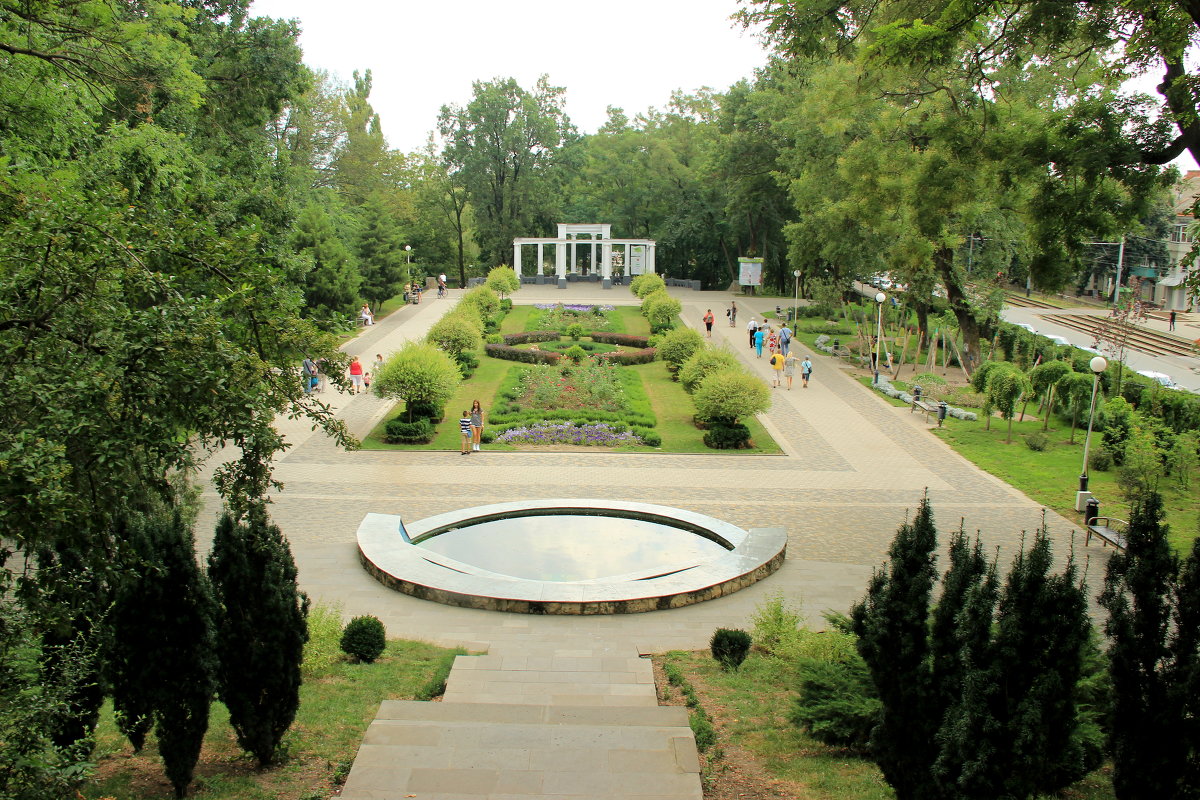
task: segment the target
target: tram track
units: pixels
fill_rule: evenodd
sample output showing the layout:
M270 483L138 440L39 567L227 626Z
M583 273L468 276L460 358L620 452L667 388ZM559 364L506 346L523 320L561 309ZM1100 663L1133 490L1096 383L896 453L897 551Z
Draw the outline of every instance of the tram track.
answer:
M1135 328L1129 334L1127 345L1129 349L1156 356L1182 356L1195 357L1197 354L1191 342L1179 337L1148 329ZM1084 314L1048 314L1040 317L1059 325L1088 334L1095 339L1106 325L1107 318Z

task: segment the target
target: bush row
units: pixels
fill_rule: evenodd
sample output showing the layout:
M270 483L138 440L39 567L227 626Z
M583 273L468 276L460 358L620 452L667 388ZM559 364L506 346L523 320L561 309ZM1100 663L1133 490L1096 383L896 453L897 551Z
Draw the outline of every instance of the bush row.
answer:
M505 344L487 343L484 347L486 354L491 357L523 363L536 364L557 364L562 357L561 353L546 351L521 349Z
M554 341L558 341L561 337L560 332L553 330L537 330L503 335L503 344L513 346L521 344Z
M640 336L618 333L610 333L598 331L593 331L587 335L594 341L598 342L632 347L647 348L649 343L649 337L645 336Z
M649 363L653 362L657 356L657 350L654 348L643 348L645 349L634 351L612 351L598 354L597 358L603 359L612 363L623 365L633 365Z

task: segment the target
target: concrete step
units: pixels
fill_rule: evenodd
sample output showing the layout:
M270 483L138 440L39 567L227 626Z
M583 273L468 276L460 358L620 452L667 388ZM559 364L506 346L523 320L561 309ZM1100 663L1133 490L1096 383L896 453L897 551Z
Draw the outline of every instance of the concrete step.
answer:
M554 798L635 798L639 800L700 800L699 760L684 708L670 707L623 708L561 707L388 701L369 728L342 793L344 800L389 800L393 798Z

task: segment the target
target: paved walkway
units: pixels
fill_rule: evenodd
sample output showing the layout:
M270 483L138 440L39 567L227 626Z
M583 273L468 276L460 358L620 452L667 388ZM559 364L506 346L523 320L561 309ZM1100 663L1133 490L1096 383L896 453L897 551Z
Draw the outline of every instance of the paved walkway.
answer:
M279 461L275 476L286 485L273 504L272 515L292 543L302 586L315 600L340 603L346 615L375 614L391 635L486 651L510 671L513 660L563 648L629 658L644 653L704 648L716 627L748 628L756 607L775 594L800 606L814 625L826 610L845 611L861 597L873 569L883 562L894 532L928 490L941 529L979 531L986 548L1006 563L1044 515L1034 502L968 463L931 435L920 416L890 405L855 381L837 362L817 353L811 388L773 391L773 406L761 419L785 450L783 456L486 452L461 460L457 452L341 452L301 421L282 421L281 430L293 446ZM366 512L397 514L412 520L477 504L574 495L670 505L717 517L744 528L780 526L789 531L788 559L776 574L731 596L670 611L616 616L576 617L518 615L437 605L394 592L371 579L358 564L354 533ZM459 660L443 710L427 704L386 704L363 745L346 797L466 797L631 796L615 776L638 771L628 766L629 752L652 749L664 784L681 790L661 793L663 798L686 797L696 779L686 756L676 756L669 725L659 725L653 745L643 739L645 723L590 719L567 736L564 720L548 716L553 696L527 701L550 681L573 679L526 674L497 678L481 689L463 676L465 659ZM529 745L515 745L517 762L545 748L547 731L570 753L591 736L586 752L618 735L615 754L589 766L589 777L570 779L530 765L542 777L508 775L480 752L505 740L502 728L489 730L486 742L472 720L495 722ZM677 290L686 323L702 329L701 317L709 307L717 317L713 344L728 347L766 380L768 361L754 358L743 327L750 314L774 309L776 300L737 297L740 325L728 327L723 316L731 294ZM345 347L368 362L423 334L459 298L457 290L448 298L403 308ZM1060 564L1075 547L1091 588L1099 590L1108 553L1094 546L1085 551L1069 520L1047 514ZM568 289L522 287L516 302L637 302L626 290L574 284ZM327 399L356 435L365 435L389 408L369 394L351 397L329 392ZM373 755L376 744L426 746L410 737L425 724L438 726L439 754L414 749ZM522 686L524 712L483 709ZM216 496L208 492L198 531L212 530L218 510ZM488 775L455 773L464 760ZM375 768L390 761L399 771L385 777Z

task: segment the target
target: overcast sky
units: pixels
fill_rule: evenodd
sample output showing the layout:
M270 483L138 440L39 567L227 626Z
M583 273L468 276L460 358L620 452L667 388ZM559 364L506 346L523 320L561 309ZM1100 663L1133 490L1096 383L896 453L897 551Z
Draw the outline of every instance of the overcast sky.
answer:
M605 122L607 105L622 107L630 117L650 107L664 108L674 90L693 91L704 86L721 92L765 64L766 54L760 43L728 18L739 8L735 0L607 0L593 4L570 0L530 0L430 2L362 0L254 0L253 15L299 19L305 62L349 82L353 71L373 71L372 105L379 114L390 146L407 152L422 148L442 106L469 102L472 81L511 76L531 90L540 74L548 74L552 84L566 88L566 111L580 132L593 132Z

